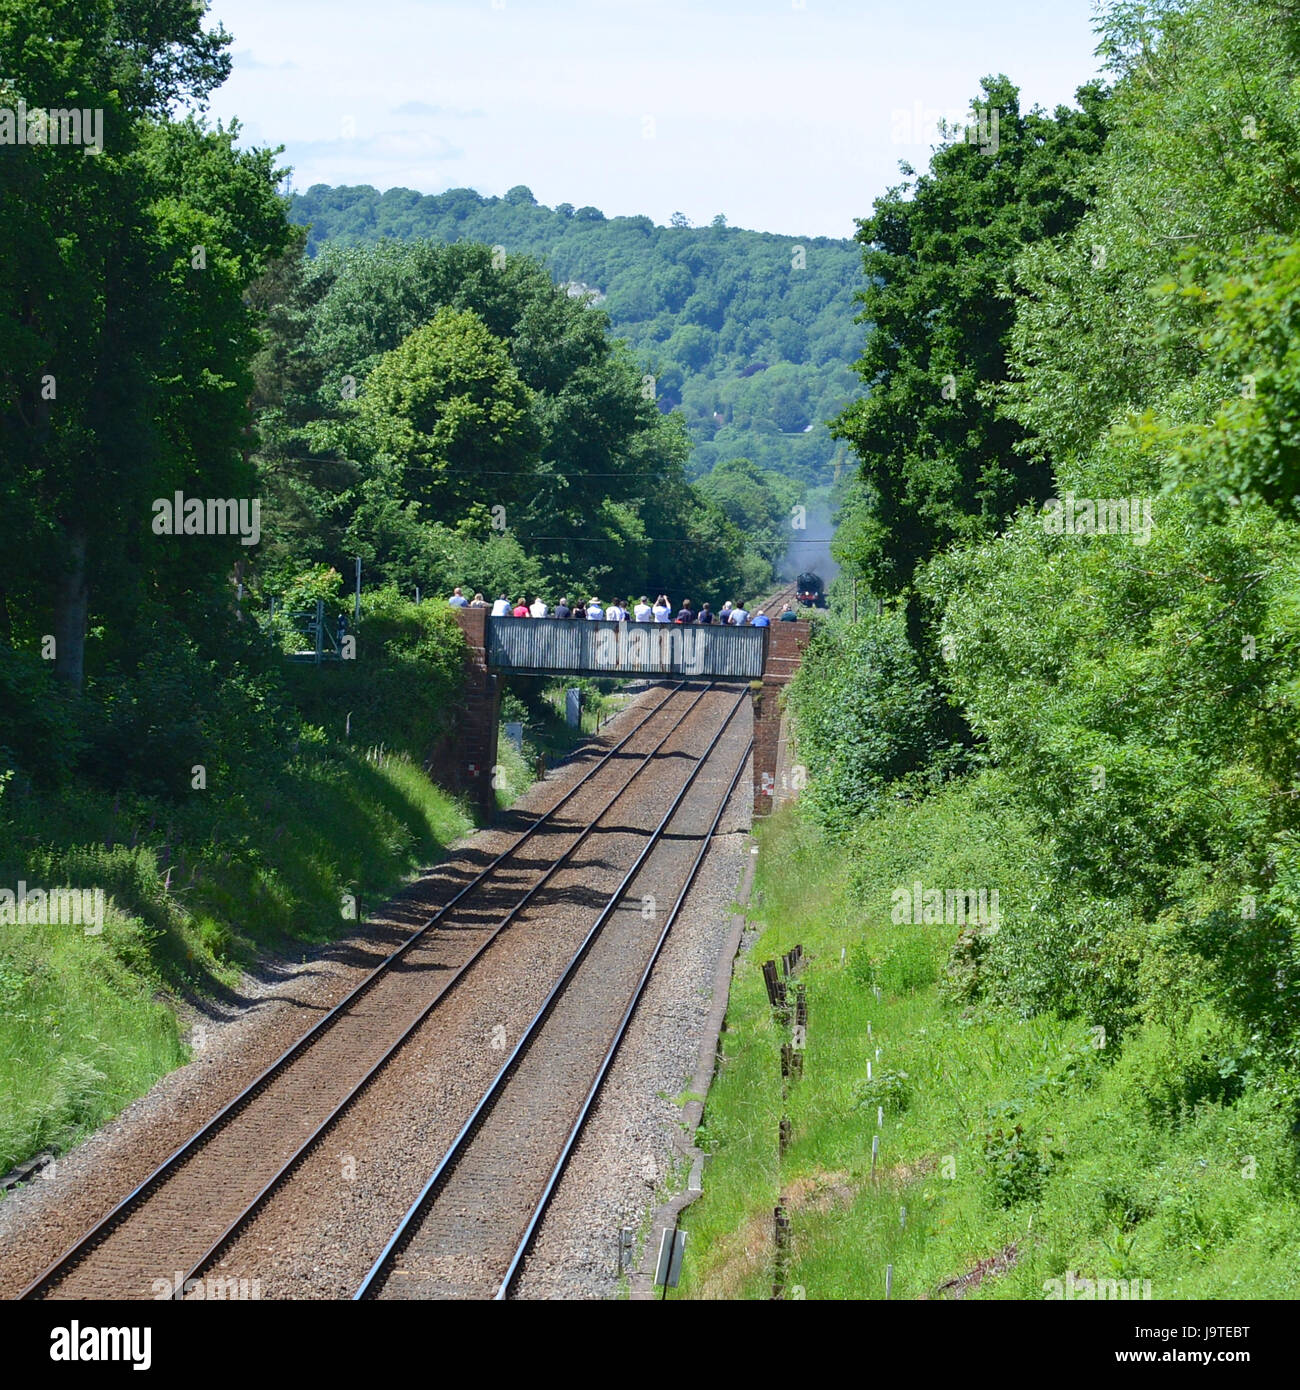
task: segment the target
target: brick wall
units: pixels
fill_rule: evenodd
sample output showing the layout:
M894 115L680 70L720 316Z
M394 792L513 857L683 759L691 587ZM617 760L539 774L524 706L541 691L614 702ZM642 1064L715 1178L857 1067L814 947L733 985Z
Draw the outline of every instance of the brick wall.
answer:
M775 800L783 717L780 697L797 670L811 635L811 626L805 621L785 623L777 621L769 630L769 642L762 681L751 684L754 718L753 791L753 815L759 817L771 814Z
M466 795L485 818L491 818L496 808L492 776L497 763L501 688L499 678L488 670L486 660L486 620L490 610L485 608L458 608L452 611L465 637L467 646L465 672L464 702L450 763L452 789L458 794Z

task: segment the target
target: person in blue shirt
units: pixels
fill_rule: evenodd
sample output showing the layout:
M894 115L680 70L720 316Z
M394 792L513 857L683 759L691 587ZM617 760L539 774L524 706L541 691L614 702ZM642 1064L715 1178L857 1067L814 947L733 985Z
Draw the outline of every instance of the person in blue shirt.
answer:
M462 590L459 586L454 588L453 594L448 601L450 606L461 607L469 607L469 602L463 595Z
M769 627L771 624L769 616L764 612L759 612L753 618L750 625L754 627Z

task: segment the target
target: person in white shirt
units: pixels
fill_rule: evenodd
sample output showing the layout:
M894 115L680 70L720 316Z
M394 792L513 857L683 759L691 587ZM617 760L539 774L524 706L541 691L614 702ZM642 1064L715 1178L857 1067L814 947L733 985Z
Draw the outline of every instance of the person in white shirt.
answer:
M498 617L509 616L511 612L511 605L506 595L502 594L493 602L491 616Z
M653 611L647 601L646 595L641 597L634 610L634 614L636 622L650 622L653 617Z
M530 612L533 618L545 618L548 614L548 606L538 595L530 607Z
M740 605L734 605L730 614L728 620L731 625L741 626L747 624L749 615L746 609Z
M627 613L617 599L605 610L605 617L606 621L622 622L627 620Z
M603 606L598 598L594 597L589 601L587 608L587 616L588 620L600 620L604 615Z
M660 624L667 624L672 622L672 610L671 605L666 595L661 594L656 600L652 612L654 622Z

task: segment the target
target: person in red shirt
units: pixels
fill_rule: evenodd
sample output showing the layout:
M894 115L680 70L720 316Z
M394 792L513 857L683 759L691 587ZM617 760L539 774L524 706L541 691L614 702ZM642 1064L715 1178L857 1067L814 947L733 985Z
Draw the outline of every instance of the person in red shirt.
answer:
M516 618L528 618L531 616L529 608L525 599L522 596L518 601L512 612L512 616Z

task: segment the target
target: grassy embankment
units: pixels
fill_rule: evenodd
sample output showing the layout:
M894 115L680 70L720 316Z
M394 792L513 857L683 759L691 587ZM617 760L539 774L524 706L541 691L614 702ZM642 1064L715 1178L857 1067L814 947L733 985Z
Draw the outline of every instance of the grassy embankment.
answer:
M239 966L266 948L284 951L333 938L355 925L340 906L340 884L352 889L363 913L472 826L466 812L405 756L375 758L338 748L298 760L266 793L264 810L232 819L219 853L209 856L198 820L142 800L128 817L106 796L88 796L75 808L26 800L23 842L59 847L23 850L11 841L2 855L5 883L83 882L106 888L103 932L89 935L76 925L5 925L0 954L0 1172L44 1149L65 1150L189 1057L174 1005L179 996L210 994L236 981ZM171 833L162 849L147 827L154 819Z
M501 728L499 732L496 798L499 809L508 808L535 783L538 759L544 757L548 768L570 755L632 699L621 691L623 681L586 679L550 681L541 678L513 677L502 699ZM579 727L569 729L565 716L565 689L574 684L584 692ZM523 724L522 750L516 750L505 734L506 723L514 721Z
M1281 1097L1249 1086L1227 1095L1213 1067L1225 1039L1215 1017L1197 1012L1174 1030L1148 1022L1116 1046L1078 1019L1022 1018L958 1007L943 997L944 964L959 927L894 925L890 894L899 884L1010 884L1033 854L1017 827L1007 822L993 776L877 818L835 848L788 808L763 825L752 918L763 934L737 966L719 1075L710 1095L699 1142L713 1153L702 1197L683 1217L690 1239L680 1297L765 1298L772 1294L774 1205L784 1204L792 1222L787 1297L882 1299L887 1265L893 1265L892 1297L1046 1298L1046 1281L1065 1277L1150 1280L1152 1299L1295 1298L1300 1291L1296 1251L1296 1141ZM759 967L802 942L809 1017L803 1075L783 1102L778 1049L791 1035L774 1022ZM778 1160L778 1123L783 1113L792 1120L792 1143ZM878 1134L881 1154L873 1180L870 1145Z
M363 662L293 668L263 656L260 675L195 664L163 689L148 683L151 666L138 678L140 721L119 744L141 769L133 775L83 751L81 767L44 785L36 774L52 755L15 721L3 734L20 771L0 772L0 889L71 886L103 890L103 930L7 920L0 927L0 1172L43 1150L63 1151L189 1057L175 1005L221 993L260 952L289 955L346 933L415 872L441 858L447 845L473 828L468 808L429 782L419 761L459 701L462 639L446 612L378 590L366 597ZM158 790L159 773L184 769L183 791ZM97 714L93 695L77 715L93 731ZM190 764L206 765L206 785L190 789ZM68 738L87 736L70 720Z

